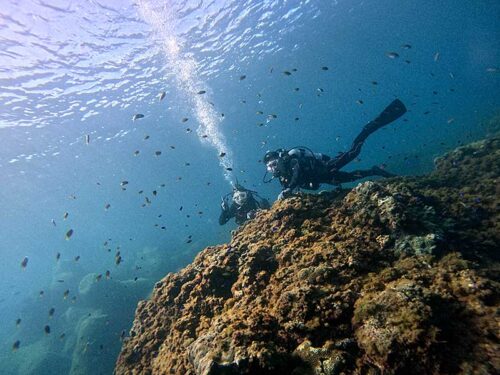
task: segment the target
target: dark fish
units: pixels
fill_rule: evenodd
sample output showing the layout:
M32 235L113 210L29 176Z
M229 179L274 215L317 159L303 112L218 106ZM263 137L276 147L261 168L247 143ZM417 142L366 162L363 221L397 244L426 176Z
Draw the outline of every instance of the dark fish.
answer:
M51 219L52 224L55 226L57 226L57 225L54 219Z
M80 256L78 255L74 258L75 262L78 262L80 258Z
M119 255L117 258L116 256L115 263L117 265L119 265L121 263L122 259L121 255L120 257Z
M125 180L120 183L120 184L122 187L128 185L129 182Z
M183 210L183 206L180 206L179 211L182 211Z
M49 311L49 318L53 317L55 310L55 308L51 308Z
M295 68L292 69L293 72L297 72L297 69Z
M294 91L297 92L301 89L297 87L298 88L294 88Z
M59 252L56 254L56 261L58 261L60 259L61 255Z
M139 114L134 114L132 118L133 121L138 120L136 119L140 119L146 117L142 114L138 113Z
M395 59L399 57L399 54L395 52L386 52L386 56L392 59Z
M67 213L66 211L63 216L64 221L65 220L65 218L66 220L69 215L68 211Z
M141 151L138 150L134 151L134 156L138 156L140 152Z
M107 203L104 208L106 209L104 210L108 210L110 208L110 204L108 203Z
M44 292L42 289L39 293L39 296L42 297L43 297L44 293Z
M151 204L151 200L147 197L145 197L146 202L147 204Z
M68 230L65 236L65 239L68 240L70 239L73 234L73 229L69 229L71 230Z
M223 157L227 154L225 152L221 152L219 155L219 157Z
M330 69L326 66L323 66L321 69L324 71L326 71Z
M107 279L111 278L110 277L110 272L108 269L105 273L106 280Z
M264 113L261 111L257 111L256 114L261 115Z
M57 282L62 283L64 283L64 280L62 279L58 279Z
M122 340L124 339L126 335L126 331L124 330L123 329L120 335L120 339Z
M171 145L170 146L171 149L175 149L175 146Z
M234 169L230 167L227 167L226 169L227 171L231 171Z
M160 151L156 151L155 154L156 156L160 156L162 152Z
M239 78L240 81L245 79L246 77L246 75L241 75Z
M144 138L144 140L147 140L151 137L149 135L145 135Z
M65 337L65 333L63 333L59 336L60 340L63 340Z
M400 47L403 49L410 49L413 47L409 44L404 44Z
M45 334L50 334L51 330L49 325L45 325L44 330Z
M379 82L375 81L370 82L374 85L378 85L378 83Z
M88 134L84 136L85 142L87 145L90 143L90 134L89 136Z
M157 196L157 191L155 190L152 192L153 196Z
M68 299L67 298L69 294L69 290L68 289L64 292L63 297L64 299Z
M18 340L14 342L12 346L12 350L15 351L17 351L19 349L20 345L20 341Z
M290 76L292 73L288 71L285 71L282 73L288 76Z
M364 103L363 100L357 100L356 103L359 104L363 104Z
M188 121L189 119L185 117L184 119L183 117L181 121L184 123Z
M137 193L140 194L144 193L143 192L143 190L141 190Z
M102 278L102 274L98 274L96 277L96 281L99 282Z
M201 95L206 93L206 91L205 90L201 90L196 93L199 95Z
M166 93L167 92L163 91L158 95L159 97L159 101L161 101L165 98L166 94Z
M20 319L22 318L18 318L17 320L16 318L16 326L19 326L20 325L22 320Z
M27 256L25 256L21 263L21 267L23 268L27 268L26 267L28 263L28 259L29 260Z

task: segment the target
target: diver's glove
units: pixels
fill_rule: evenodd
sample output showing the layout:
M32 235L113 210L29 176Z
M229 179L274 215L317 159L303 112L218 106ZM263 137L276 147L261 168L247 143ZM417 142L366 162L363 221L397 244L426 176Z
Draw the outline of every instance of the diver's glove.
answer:
M223 211L227 211L229 209L227 201L223 198L221 198L221 208Z
M278 196L278 200L281 200L290 197L292 194L292 189L288 188L285 188Z

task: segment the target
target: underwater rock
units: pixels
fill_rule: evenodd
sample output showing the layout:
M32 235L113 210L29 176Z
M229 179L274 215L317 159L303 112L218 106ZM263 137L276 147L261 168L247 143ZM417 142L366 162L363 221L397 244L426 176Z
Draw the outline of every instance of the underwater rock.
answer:
M500 172L500 142L498 136L455 150L436 160L436 170L427 176L395 178L363 183L349 191L297 196L276 202L271 209L260 213L235 231L229 244L205 248L185 269L168 275L156 284L151 299L139 302L130 336L125 340L115 368L116 374L185 374L189 375L242 374L459 374L500 372L498 318L500 229L498 183Z

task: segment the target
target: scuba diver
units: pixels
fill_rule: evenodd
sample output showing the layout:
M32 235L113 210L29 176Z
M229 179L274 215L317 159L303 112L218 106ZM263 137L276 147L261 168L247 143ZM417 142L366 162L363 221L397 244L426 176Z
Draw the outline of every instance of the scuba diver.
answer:
M222 211L219 218L219 224L223 225L228 222L231 218L235 217L235 221L239 226L247 220L255 217L257 210L270 208L269 202L265 199L259 196L256 191L249 190L236 183L233 188L233 192L227 194L226 196L222 197L221 207Z
M277 199L282 199L291 195L295 189L317 190L322 183L336 185L371 176L391 177L395 175L375 166L368 170L357 170L349 172L339 170L357 157L361 151L361 147L370 134L401 117L407 110L405 105L397 98L376 118L365 125L360 133L355 139L350 149L346 152L340 152L335 158L319 153L315 153L306 147L299 146L290 150L280 149L273 151L268 151L265 155L263 161L266 165L266 173L262 181L267 183L278 177L283 189ZM267 173L271 173L273 178L266 180Z

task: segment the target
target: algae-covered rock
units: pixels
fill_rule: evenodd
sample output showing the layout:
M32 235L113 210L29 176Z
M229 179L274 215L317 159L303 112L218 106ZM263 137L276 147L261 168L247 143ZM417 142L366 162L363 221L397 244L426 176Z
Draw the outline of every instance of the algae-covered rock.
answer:
M351 190L315 195L302 195L276 202L270 210L264 211L235 231L229 244L205 248L184 270L168 275L156 284L151 299L139 303L130 336L124 344L115 368L117 374L315 374L487 374L500 372L498 298L499 253L500 233L498 182L500 174L500 141L496 137L454 150L436 161L437 169L427 176L399 178L363 183Z

